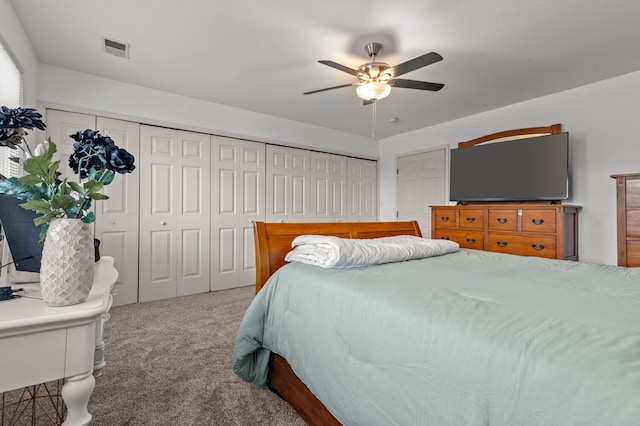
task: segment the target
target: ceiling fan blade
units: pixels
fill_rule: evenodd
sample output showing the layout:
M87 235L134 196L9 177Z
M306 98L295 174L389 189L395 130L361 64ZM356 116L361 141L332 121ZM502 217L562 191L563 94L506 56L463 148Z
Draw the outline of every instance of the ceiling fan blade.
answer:
M313 94L326 91L340 88L349 87L353 86L353 84L342 84L344 85L335 86L317 90L312 91L303 93L305 95Z
M395 66L390 69L392 76L396 77L437 62L443 60L442 56L435 52L430 52L430 53L420 56Z
M438 91L444 87L444 84L412 80L402 79L393 79L388 82L392 87L426 90L433 91Z
M320 60L319 63L323 64L328 66L339 70L355 76L356 76L357 78L358 74L357 70L348 67L329 60Z

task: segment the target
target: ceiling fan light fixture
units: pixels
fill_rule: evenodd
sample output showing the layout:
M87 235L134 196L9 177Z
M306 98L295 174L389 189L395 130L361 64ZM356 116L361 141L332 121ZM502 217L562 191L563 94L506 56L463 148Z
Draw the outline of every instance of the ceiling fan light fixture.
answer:
M391 86L383 82L374 81L370 81L370 82L360 85L356 89L357 94L361 99L373 101L382 99L386 97L390 94L391 90Z

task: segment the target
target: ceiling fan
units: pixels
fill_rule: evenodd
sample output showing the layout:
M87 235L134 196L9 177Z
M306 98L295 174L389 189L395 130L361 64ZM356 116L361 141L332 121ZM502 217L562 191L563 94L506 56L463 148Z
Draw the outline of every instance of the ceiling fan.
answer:
M392 67L388 64L383 62L376 62L376 58L383 50L382 44L375 42L365 44L364 50L371 59L371 62L362 65L356 70L329 60L321 60L317 62L347 73L357 77L359 81L351 84L345 84L303 93L307 95L340 88L356 86L357 96L364 100L364 104L370 104L389 95L392 87L437 91L443 88L445 84L396 78L402 75L442 60L442 56L435 52L428 53Z

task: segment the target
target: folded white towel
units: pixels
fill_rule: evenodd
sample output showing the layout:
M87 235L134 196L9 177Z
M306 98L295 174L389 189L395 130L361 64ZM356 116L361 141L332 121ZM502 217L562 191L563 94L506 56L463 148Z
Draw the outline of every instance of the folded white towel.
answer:
M285 255L285 260L289 262L297 261L327 268L347 268L403 261L441 255L459 250L459 245L453 241L428 239L414 236L405 235L368 239L348 239L331 236L317 235L300 235L292 241L293 250Z

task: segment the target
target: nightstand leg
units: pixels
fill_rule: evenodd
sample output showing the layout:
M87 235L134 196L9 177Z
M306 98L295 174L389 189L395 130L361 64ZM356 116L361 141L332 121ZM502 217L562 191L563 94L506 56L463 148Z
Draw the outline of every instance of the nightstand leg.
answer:
M91 371L85 374L71 377L66 379L61 393L68 410L66 419L63 425L70 426L83 426L89 424L92 417L88 410L88 402L95 386L95 380Z

